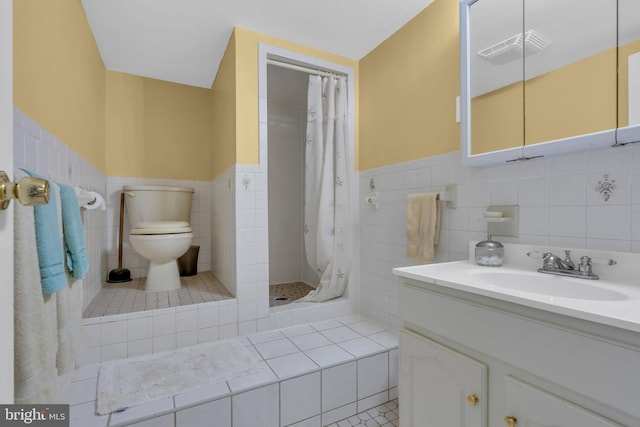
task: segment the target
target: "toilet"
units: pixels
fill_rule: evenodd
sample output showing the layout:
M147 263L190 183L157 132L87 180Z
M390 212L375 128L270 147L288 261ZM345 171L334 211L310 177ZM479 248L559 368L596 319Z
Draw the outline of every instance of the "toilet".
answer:
M141 256L150 261L145 287L145 291L166 291L175 290L181 287L179 272L176 260L188 251L193 239L192 227L189 225L194 189L187 187L140 185L133 186L123 186L127 216L130 226L129 241L136 252Z

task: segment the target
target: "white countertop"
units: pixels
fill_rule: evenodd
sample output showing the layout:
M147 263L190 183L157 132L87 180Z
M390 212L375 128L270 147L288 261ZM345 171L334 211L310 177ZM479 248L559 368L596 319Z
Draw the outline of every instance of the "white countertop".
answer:
M526 259L526 252L533 250L549 250L544 247L538 247L510 244L505 246L505 264L501 267L483 267L470 260L397 268L393 269L393 273L401 277L509 302L640 333L640 254L608 253L576 249L576 255L601 256L606 255L617 260L619 264L613 267L594 266L594 272L600 274L602 280L571 279L536 272L541 260ZM605 293L620 297L609 299L591 299L579 297L554 296L512 288L503 284L497 286L483 278L483 274L489 271L507 275L517 281L518 275L529 281L536 280L539 274L541 280L546 280L546 286L568 280L575 289L583 283L586 288L598 288ZM635 268L639 269L634 278L630 273ZM554 253L558 254L558 248L552 248Z

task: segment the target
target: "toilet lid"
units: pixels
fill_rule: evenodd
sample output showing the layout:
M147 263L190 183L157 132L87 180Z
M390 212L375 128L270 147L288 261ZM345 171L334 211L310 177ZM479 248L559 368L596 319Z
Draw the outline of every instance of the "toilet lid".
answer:
M142 222L137 224L135 228L131 230L131 234L135 235L142 234L169 234L188 233L192 232L192 228L190 227L188 222L182 221L149 221L147 222Z

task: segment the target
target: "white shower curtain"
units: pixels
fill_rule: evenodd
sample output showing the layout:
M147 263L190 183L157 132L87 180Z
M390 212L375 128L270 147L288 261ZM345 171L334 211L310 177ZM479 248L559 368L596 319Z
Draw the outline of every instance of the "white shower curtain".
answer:
M345 76L333 76L329 77L309 76L305 164L305 190L304 231L306 259L319 278L319 286L304 298L305 301L323 301L343 295L348 281L350 261L349 193L349 165L347 106L347 85Z

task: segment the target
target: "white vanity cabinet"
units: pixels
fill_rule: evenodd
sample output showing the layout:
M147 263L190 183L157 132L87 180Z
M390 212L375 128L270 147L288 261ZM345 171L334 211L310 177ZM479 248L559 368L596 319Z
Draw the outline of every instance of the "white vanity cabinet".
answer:
M511 377L506 377L504 382L506 397L505 413L510 414L505 416L505 424L514 423L513 426L559 426L594 427L620 427L620 424L614 423L599 416L564 399Z
M407 330L403 330L400 335L400 393L410 398L401 397L400 419L403 426L433 426L472 427L485 426L486 412L486 365Z
M400 342L400 421L402 427L484 426L533 427L543 426L564 427L587 427L640 426L640 340L636 332L622 331L520 305L408 278L402 277L399 306L403 325Z

